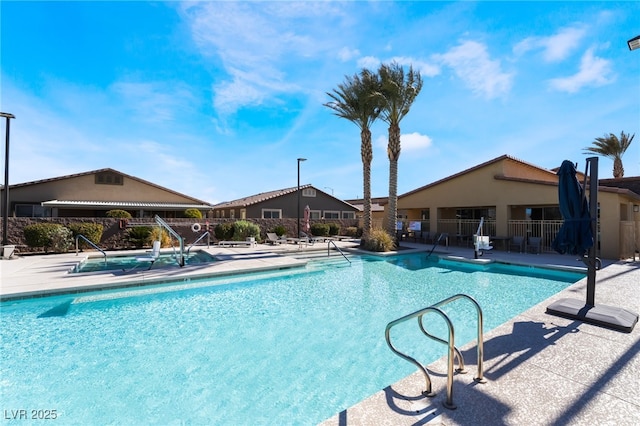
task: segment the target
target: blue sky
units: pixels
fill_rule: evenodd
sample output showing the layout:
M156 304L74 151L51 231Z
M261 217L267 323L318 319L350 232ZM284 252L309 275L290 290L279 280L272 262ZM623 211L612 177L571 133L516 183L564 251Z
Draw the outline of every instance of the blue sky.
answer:
M325 2L1 2L0 110L17 116L11 123L10 185L109 167L212 203L297 185L297 157L309 159L301 164L301 180L344 199L362 197L362 168L359 129L322 105L330 100L326 93L363 68L377 69L379 63L395 61L421 71L424 87L401 125L402 154L399 161L398 192L403 193L504 154L547 168L558 167L565 158L578 163L584 171L585 148L604 133L629 133L638 135L623 158L626 176L640 176L640 51L628 51L627 40L640 34L640 2ZM387 125L377 121L373 127L372 196L388 195ZM612 160L600 159L600 178L612 177Z

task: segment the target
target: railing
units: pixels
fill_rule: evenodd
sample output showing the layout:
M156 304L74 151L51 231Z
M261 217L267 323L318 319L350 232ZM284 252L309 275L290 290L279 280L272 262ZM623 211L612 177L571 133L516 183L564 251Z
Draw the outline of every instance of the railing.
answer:
M442 306L461 298L465 298L473 303L477 311L477 374L474 381L483 383L483 316L482 311L478 303L470 296L463 294L456 294L433 305L392 321L386 326L385 333L385 338L388 345L393 352L402 358L416 365L422 372L425 378L426 384L426 389L423 393L426 397L431 397L435 395L433 391L430 377L425 367L418 361L414 358L401 352L393 346L391 342L390 331L394 326L411 319L418 318L420 330L428 337L438 342L447 344L448 348L447 357L447 395L446 400L443 404L447 408L455 410L456 406L453 402L453 368L454 358L458 357L459 372L464 372L464 362L462 354L455 346L455 334L453 325L450 319L440 308ZM448 328L448 339L445 340L429 333L424 326L423 319L424 315L431 312L439 314L444 320Z
M158 225L164 228L174 237L178 240L180 248L180 256L178 260L179 266L183 267L185 263L184 252L184 241L182 237L166 223L163 219L156 215L154 219Z
M210 233L207 231L205 231L202 235L191 244L186 250L187 257L189 255L190 249L194 246L201 240L205 237L209 237ZM210 241L211 240L207 239L207 247L210 248Z
M78 239L82 239L91 246L102 253L104 257L105 263L106 265L107 261L107 256L106 252L89 240L88 238L81 234L78 234L75 238L76 257L78 254L79 250Z
M330 254L330 247L332 243L333 245L338 252L351 264L351 262L342 251L335 243L333 240L329 240L328 243L328 257Z

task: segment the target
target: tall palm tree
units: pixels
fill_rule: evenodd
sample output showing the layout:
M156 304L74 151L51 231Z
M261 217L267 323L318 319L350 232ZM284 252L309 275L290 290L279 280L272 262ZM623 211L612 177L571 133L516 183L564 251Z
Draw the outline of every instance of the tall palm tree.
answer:
M363 166L363 230L362 241L368 241L372 227L371 190L371 166L373 155L370 128L380 114L380 99L376 95L380 85L378 75L364 68L360 73L350 77L346 76L344 83L338 85L338 88L326 94L333 100L323 105L332 109L337 116L349 120L358 126L361 131L361 155Z
M380 117L389 125L388 132L388 157L390 162L388 212L387 221L387 231L394 236L397 220L397 165L401 150L400 131L400 122L408 113L414 101L421 90L423 83L419 72L415 72L411 65L407 74L399 63L394 62L390 64L382 64L378 72L382 85L379 95L385 102Z
M598 154L613 160L613 178L622 178L624 175L624 169L622 161L622 156L630 145L635 135L635 134L630 136L622 131L619 138L611 132L607 137L606 133L603 137L597 138L592 142L593 146L583 149L586 151Z

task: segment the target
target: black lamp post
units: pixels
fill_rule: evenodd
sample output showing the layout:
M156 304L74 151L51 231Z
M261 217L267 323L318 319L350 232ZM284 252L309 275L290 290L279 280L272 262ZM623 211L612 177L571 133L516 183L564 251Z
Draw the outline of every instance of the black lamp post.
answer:
M8 232L9 200L8 194L9 192L9 152L10 130L10 119L15 119L15 115L8 113L0 112L0 117L6 117L6 133L5 156L5 169L4 180L3 203L3 232L2 245L4 246L8 244L7 234Z
M640 35L639 35L627 41L629 49L630 50L635 50L640 48Z
M304 158L298 158L297 161L297 179L298 177L297 184L297 238L300 238L300 164L302 161L306 161L306 159Z

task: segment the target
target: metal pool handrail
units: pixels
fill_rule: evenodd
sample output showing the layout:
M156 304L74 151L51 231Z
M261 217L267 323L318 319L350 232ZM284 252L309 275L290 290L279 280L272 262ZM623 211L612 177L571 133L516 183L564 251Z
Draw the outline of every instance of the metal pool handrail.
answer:
M331 244L333 244L337 251L351 264L351 262L341 250L335 243L333 240L329 240L328 243L328 248L327 253L328 251L328 257L330 254L330 248Z
M78 240L81 238L90 245L94 248L102 253L104 257L105 263L107 262L107 255L105 251L100 248L91 241L88 238L81 234L79 234L75 237L75 241L76 255L77 256L79 251Z
M458 294L441 301L433 305L397 319L389 323L385 330L385 338L388 345L393 352L402 358L416 365L422 372L425 378L426 384L426 390L422 393L429 398L436 394L432 391L431 379L425 367L418 361L414 358L401 352L392 345L390 335L390 331L392 327L406 321L417 317L421 331L428 337L439 342L447 344L448 348L447 357L447 398L443 404L447 408L455 410L456 406L453 402L453 367L454 359L457 355L459 362L459 372L464 372L464 361L461 352L454 346L455 334L453 325L447 314L442 311L439 307L461 298L465 298L471 301L476 308L478 315L478 321L477 328L478 336L477 351L478 365L477 376L473 379L478 382L484 382L483 375L483 318L482 311L478 303L474 299L467 295L463 294ZM432 335L426 331L423 322L423 316L430 312L438 313L444 320L448 328L448 341Z
M201 240L205 237L210 235L208 231L205 231L202 235L189 246L186 251L187 256L188 256L191 248L195 245ZM209 241L208 239L208 247L210 246Z

